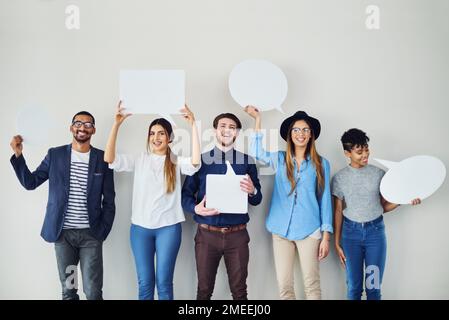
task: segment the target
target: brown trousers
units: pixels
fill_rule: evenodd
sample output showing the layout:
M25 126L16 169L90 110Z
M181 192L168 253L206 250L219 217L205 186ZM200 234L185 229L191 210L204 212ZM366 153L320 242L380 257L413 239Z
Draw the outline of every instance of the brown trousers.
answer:
M247 300L247 288L246 281L248 273L249 252L249 248L248 244L250 240L247 229L226 233L211 231L198 227L195 239L195 250L198 282L197 295L197 300L210 300L214 289L216 275L221 258L224 257L230 289L234 300Z

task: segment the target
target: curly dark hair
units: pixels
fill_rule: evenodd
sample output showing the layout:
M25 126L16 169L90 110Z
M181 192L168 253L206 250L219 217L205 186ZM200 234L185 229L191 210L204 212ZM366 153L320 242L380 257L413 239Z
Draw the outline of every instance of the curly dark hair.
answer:
M353 128L348 130L342 135L341 140L343 147L344 151L351 151L353 148L362 147L368 146L369 138L366 134L366 133L361 130L356 128Z

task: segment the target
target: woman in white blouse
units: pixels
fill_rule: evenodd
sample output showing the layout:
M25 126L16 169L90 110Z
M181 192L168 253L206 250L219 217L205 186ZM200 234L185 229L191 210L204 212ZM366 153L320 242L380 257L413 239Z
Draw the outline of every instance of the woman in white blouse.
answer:
M104 155L104 160L108 163L110 168L117 172L125 171L129 172L134 171L134 177L131 226L130 235L131 246L135 260L139 290L139 299L154 299L154 291L156 283L159 300L173 300L173 277L176 259L181 241L181 224L185 219L181 204L181 174L192 175L199 170L201 159L198 133L193 112L186 106L181 110L192 129L192 158L177 157L173 154L169 145L174 139L171 123L163 118L156 119L150 124L147 141L147 151L135 156L116 154L116 141L119 128L123 122L130 114L123 114L124 109L120 100L115 116L115 120L110 133ZM155 269L155 256L157 257Z

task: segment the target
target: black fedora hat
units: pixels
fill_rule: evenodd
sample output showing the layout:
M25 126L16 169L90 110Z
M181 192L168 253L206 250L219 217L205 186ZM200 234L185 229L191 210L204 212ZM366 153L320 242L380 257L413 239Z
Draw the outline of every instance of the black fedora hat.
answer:
M289 117L282 122L280 130L280 134L282 138L287 142L288 130L291 124L297 121L302 120L306 121L311 127L315 140L319 138L321 128L320 123L317 119L309 116L306 112L302 111L297 111L295 114Z

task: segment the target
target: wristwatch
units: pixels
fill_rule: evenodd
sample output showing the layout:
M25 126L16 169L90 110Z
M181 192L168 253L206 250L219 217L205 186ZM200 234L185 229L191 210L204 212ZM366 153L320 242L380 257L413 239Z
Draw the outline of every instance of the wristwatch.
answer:
M253 194L249 194L250 197L255 196L257 193L257 188L254 188L254 193Z

